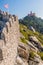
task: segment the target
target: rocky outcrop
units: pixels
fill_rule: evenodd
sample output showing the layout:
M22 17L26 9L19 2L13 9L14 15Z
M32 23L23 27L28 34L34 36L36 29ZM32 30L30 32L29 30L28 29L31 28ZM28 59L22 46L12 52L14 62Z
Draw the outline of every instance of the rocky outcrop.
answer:
M30 36L30 41L32 41L38 43L39 43L38 39L34 36Z
M16 65L28 65L28 60L29 54L27 45L26 45L21 42L19 42L18 49L17 48L18 54L16 58Z
M16 65L28 65L27 61L26 60L21 58L22 57L17 56L16 61Z
M43 46L42 48L41 44L38 39L34 36L30 36L30 39L29 39L31 43L41 51L43 51Z
M24 44L22 42L20 45L19 43L18 50L18 55L23 58L27 60L28 60L29 54L28 50Z
M33 31L35 33L36 32L34 28L33 28L31 25L29 29Z
M35 58L30 58L28 63L30 64L28 65L43 65L43 63L39 55L36 54L34 57Z
M26 39L27 43L27 44L30 50L34 51L36 54L38 51L38 50L32 43L27 40Z
M18 47L18 55L16 59L17 65L43 65L43 63L40 57L37 53L34 52L34 57L31 57L30 55L30 51L32 51L34 50L31 50L29 46L28 45L21 42L20 43ZM27 50L29 51L26 51Z

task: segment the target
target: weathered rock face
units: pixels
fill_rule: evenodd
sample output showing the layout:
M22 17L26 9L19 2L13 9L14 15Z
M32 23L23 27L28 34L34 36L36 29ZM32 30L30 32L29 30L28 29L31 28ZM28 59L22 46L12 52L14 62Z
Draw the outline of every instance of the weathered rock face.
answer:
M21 46L19 43L18 50L18 55L23 58L27 60L28 60L29 54L28 50L21 42Z
M26 39L27 43L27 44L30 49L31 50L35 52L36 54L38 51L38 50L32 43L27 40Z
M36 32L34 28L31 26L30 29L31 30L34 32Z
M32 47L33 50L33 48L37 49L32 45L30 45L32 44L28 42L28 45L21 42L20 42L18 46L18 56L16 58L16 62L17 64L15 65L43 65L43 63L40 57L36 52L30 49ZM32 56L34 57L30 56L30 52L33 51L34 52L34 56ZM32 53L31 55L33 55Z
M18 20L17 16L13 16L9 14L6 12L4 12L0 11L0 22L1 20L0 24L1 22L0 29L0 65L15 65L15 61L17 54L17 50L19 39L19 27Z
M42 60L38 57L37 56L35 57L34 58L29 60L28 64L31 65L43 65L43 64Z
M38 43L39 42L37 38L34 36L30 36L30 41L32 41Z
M17 55L16 61L16 65L28 65L27 61L18 56Z
M18 56L16 58L16 65L28 65L28 60L29 54L27 46L25 46L25 43L24 45L21 41L20 44L18 46Z
M41 51L43 51L43 46L42 48L41 44L38 39L34 36L30 36L30 42Z

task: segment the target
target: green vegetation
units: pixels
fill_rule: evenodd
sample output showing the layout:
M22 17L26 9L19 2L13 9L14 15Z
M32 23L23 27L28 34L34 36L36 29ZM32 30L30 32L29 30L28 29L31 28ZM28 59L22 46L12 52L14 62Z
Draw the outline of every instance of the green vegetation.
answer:
M26 39L28 39L27 28L24 32L25 27L24 29L25 25L24 27L21 23L20 26L20 31L23 35L25 38Z
M20 31L23 35L25 38L25 40L29 40L29 37L32 36L36 36L37 38L41 43L42 46L43 44L43 34L38 33L40 32L35 32L35 33L27 28L25 25L21 24L20 25Z
M31 16L29 17L29 16L26 16L26 17L25 16L23 20L21 19L19 21L20 22L20 32L23 34L24 38L20 38L22 42L27 44L26 40L28 40L29 41L30 36L34 36L37 37L37 39L41 42L41 45L43 45L43 34L40 34L43 33L43 20L41 18L38 18L34 16L32 17ZM34 58L35 54L34 54L36 52L30 51L30 54L29 54L30 55L30 58ZM37 54L40 55L41 59L43 60L43 52L41 52L39 51ZM31 31L29 27L32 26L35 28L36 32ZM35 24L33 25L33 24ZM40 32L42 32L40 33ZM38 31L38 32L37 31Z
M33 51L30 51L29 56L29 58L34 58L35 55Z
M25 25L29 28L31 26L32 26L36 29L35 30L41 33L43 33L43 19L39 18L35 16L30 16L29 15L25 16L23 19L19 19L19 21L20 23Z
M20 38L21 42L28 44L27 43L25 38Z
M39 52L38 55L40 55L40 56L43 61L43 52Z
M35 20L33 22L32 19L30 18L30 20L28 19L29 17L27 16L27 17L25 17L23 20L20 20L20 31L23 34L24 38L20 38L22 42L27 44L27 42L26 42L27 39L29 41L30 36L34 36L37 37L37 38L41 42L41 45L43 45L43 34L41 34L43 31L40 31L43 28L43 26L41 26L42 28L39 29L39 27L37 27L37 26L40 26L39 24L41 24L42 23L42 25L43 25L43 23L42 23L43 20L41 21L41 23L38 23L38 21L35 22ZM30 25L33 25L34 28L39 31L39 32L36 31L35 33L29 29L29 27ZM29 56L31 60L31 58L34 58L35 54L34 54L36 52L30 51L30 54L29 55L31 55ZM39 52L37 53L41 58L43 60L43 52ZM36 20L38 19L35 16ZM31 21L30 23L29 21ZM33 25L33 23L35 24ZM36 26L36 28L34 26ZM36 23L37 22L37 23ZM37 25L36 25L37 24ZM38 30L39 29L39 30ZM41 33L40 32L41 32Z

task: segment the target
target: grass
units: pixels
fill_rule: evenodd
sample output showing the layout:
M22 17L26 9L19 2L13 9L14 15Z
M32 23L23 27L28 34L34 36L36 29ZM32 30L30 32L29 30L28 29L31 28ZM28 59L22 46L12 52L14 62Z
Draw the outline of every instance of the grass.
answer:
M29 56L29 58L34 58L35 55L33 51L30 51Z
M29 40L30 36L35 36L40 42L42 46L43 44L43 34L40 34L40 33L36 31L35 33L27 28L25 25L21 24L20 25L20 32L22 33L25 38L19 38L22 40L20 41L27 44L26 40L30 41ZM35 55L33 51L30 51L30 55L29 53L30 57L30 58L34 58ZM38 52L38 56L39 54L41 58L43 61L43 52Z
M22 42L26 44L27 44L26 39L24 38L20 38L21 42Z
M38 55L40 55L40 56L43 61L43 52L39 52Z
M25 25L21 24L20 25L20 32L22 33L26 40L29 40L30 36L36 36L37 38L41 43L42 46L43 44L43 34L38 33L40 32L35 32L35 33L27 28Z
M21 24L20 25L20 31L23 35L25 38L19 38L22 40L20 41L27 44L26 40L30 41L29 40L30 36L34 36L37 37L37 38L40 42L42 46L43 44L43 34L40 34L40 33L36 31L35 33L27 28L25 25ZM30 51L30 55L29 53L30 57L30 58L34 58L35 55L33 51ZM43 52L38 52L38 56L39 54L41 58L43 61Z

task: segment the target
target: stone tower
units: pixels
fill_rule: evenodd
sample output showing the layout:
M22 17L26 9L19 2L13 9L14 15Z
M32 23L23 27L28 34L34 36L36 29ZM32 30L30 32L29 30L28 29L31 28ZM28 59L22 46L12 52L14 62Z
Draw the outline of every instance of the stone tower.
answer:
M0 9L0 65L15 65L15 61L17 54L17 49L19 41L19 27L18 20L17 16L13 15L8 14L10 13L4 12L3 13Z

